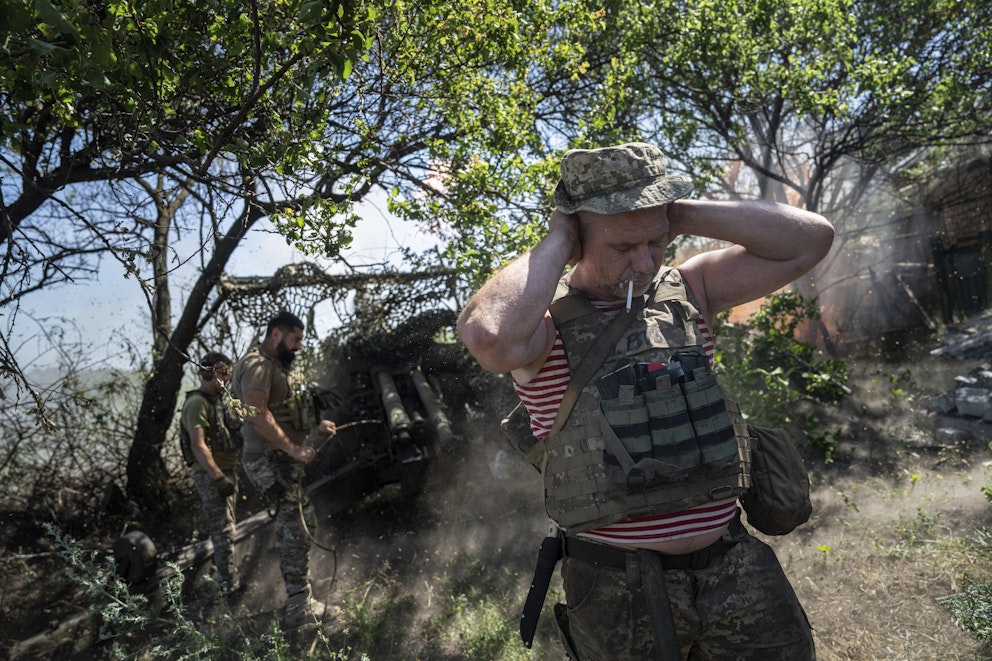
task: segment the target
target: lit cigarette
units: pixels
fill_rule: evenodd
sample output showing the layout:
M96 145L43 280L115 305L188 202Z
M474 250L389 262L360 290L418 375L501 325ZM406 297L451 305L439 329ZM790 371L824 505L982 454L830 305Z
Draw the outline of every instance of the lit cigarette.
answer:
M632 299L633 287L634 283L632 279L628 283L628 287L626 305L626 312L630 313L632 303Z

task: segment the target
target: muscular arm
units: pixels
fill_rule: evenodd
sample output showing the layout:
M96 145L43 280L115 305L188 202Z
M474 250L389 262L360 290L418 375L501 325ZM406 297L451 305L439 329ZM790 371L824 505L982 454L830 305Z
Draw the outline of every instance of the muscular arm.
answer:
M199 427L188 430L192 453L199 464L212 479L217 479L223 476L223 473L215 462L211 452L206 442L206 436L204 428Z
M292 440L281 428L277 423L268 407L268 394L262 390L252 389L244 392L242 396L243 402L257 411L256 415L247 418L253 429L266 441L284 452L297 461L309 462L315 454L309 446L297 445Z
M555 211L551 219L548 235L530 251L520 256L500 271L474 295L460 315L457 328L459 336L483 368L496 373L513 372L519 381L526 382L541 366L554 341L554 328L548 310L565 265L576 262L581 252L577 221L574 217Z
M701 254L686 261L679 269L700 301L703 315L708 318L732 307L767 295L805 274L828 253L833 239L833 226L820 215L786 205L768 202L724 202L681 200L671 205L668 212L671 239L680 233L713 238L735 244L730 247Z

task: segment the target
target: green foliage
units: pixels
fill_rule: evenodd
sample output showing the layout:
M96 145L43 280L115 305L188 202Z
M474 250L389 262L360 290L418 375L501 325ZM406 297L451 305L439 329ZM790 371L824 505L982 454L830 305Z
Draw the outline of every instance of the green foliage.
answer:
M545 127L562 125L563 94L573 95L555 76L582 52L559 39L561 27L594 20L594 12L537 0L513 5L497 0L462 2L387 0L281 0L253 5L233 0L113 0L107 3L3 0L4 23L0 30L0 246L8 245L0 276L6 286L0 305L50 286L95 277L98 257L109 253L149 294L154 370L147 385L128 465L130 494L147 510L162 502L158 495L134 493L166 482L158 457L179 383L179 364L218 309L217 283L247 231L272 229L302 253L337 258L362 220L356 205L372 193L387 191L391 211L453 242L467 228L465 250L440 251L412 261L419 270L452 262L472 273L488 272L503 253L536 241L534 200L548 197ZM174 311L171 279L184 279L182 309ZM3 352L0 371L17 360Z
M460 650L470 659L492 659L496 661L521 661L530 658L530 652L520 644L517 623L518 614L507 610L507 604L514 602L516 582L506 570L487 566L477 559L460 554L448 562L452 576L445 586L446 606L433 623L447 648Z
M476 186L438 190L442 198L423 202L406 198L397 205L407 217L442 223L452 244L444 254L479 282L496 266L534 244L543 234L551 190L557 178L555 162L562 149L641 139L660 145L669 156L671 169L691 174L699 190L737 196L782 199L830 215L840 229L860 215L839 213L861 203L887 159L896 161L938 145L983 138L992 122L987 93L991 73L986 65L992 9L978 0L921 0L894 8L874 1L828 0L782 2L619 0L608 3L583 2L557 3L553 12L539 2L518 5L516 24L535 46L525 78L512 71L531 91L522 103L509 94L510 114L525 119L517 129L534 126L541 142L519 139L519 164L473 145L467 153L481 158L484 188ZM442 156L444 161L470 169L470 159ZM447 204L457 198L463 200L464 216ZM858 167L853 178L845 170L853 163ZM504 96L513 86L492 90Z
M478 659L497 661L522 661L533 658L532 653L521 645L517 628L520 581L509 569L489 565L464 553L458 553L446 563L428 566L437 571L425 579L421 572L413 585L402 585L397 579L397 571L388 562L379 567L371 578L353 590L345 608L349 624L342 633L346 648L363 649L369 658ZM436 604L428 612L418 611L411 590L426 590L429 594L428 603ZM538 638L555 641L553 619L547 616L540 621Z
M413 596L398 589L394 570L388 561L375 571L373 576L353 590L344 611L349 622L344 634L348 649L364 650L373 655L387 655L390 651L402 648L409 648L411 642L405 639L406 628L416 611ZM370 596L383 592L386 598L376 599Z
M0 199L0 242L9 245L0 280L11 284L0 303L55 284L93 277L96 255L109 252L150 290L156 359L171 345L184 352L211 315L213 287L245 232L262 217L302 253L338 256L362 221L355 206L374 191L387 191L389 211L439 237L443 249L424 255L407 254L414 268L456 267L473 288L503 262L534 245L544 234L561 151L635 138L655 142L669 153L671 170L691 174L702 192L722 185L729 196L786 199L841 221L856 214L831 213L865 192L886 158L902 161L922 149L988 134L990 7L979 0L917 0L897 7L853 0L648 2L526 1L286 0L249 4L232 0L114 0L98 3L63 0L0 0ZM198 274L181 315L169 310L169 274L185 263ZM757 375L788 404L788 381L802 376L768 365ZM807 372L804 387L811 396L827 400L834 385L822 373L840 371L840 365ZM176 236L200 238L184 255L170 241ZM161 422L158 429L142 431L142 443L161 444ZM840 175L853 162L858 173L854 184ZM152 398L177 385L162 383Z
M946 607L955 618L957 625L962 629L988 641L992 641L992 583L978 582L966 580L963 592L939 599L938 603Z
M807 441L811 447L820 452L823 456L826 464L832 463L836 454L838 443L838 439L835 434L824 429L817 415L813 412L808 412L803 421L803 428Z
M954 616L958 627L988 641L992 641L992 583L977 581L965 574L961 581L964 591L936 600ZM965 539L967 549L975 554L975 559L980 563L987 564L992 558L992 531L986 528L978 528L975 534ZM988 498L986 488L982 490Z
M902 542L909 545L915 545L936 539L938 515L934 514L930 515L924 512L922 507L917 507L916 517L910 518L901 518L897 525L896 532Z
M267 149L289 135L290 127L274 122L266 127L273 140L255 139L234 123L237 111L254 107L260 120L275 108L279 95L295 91L295 105L305 109L321 77L347 78L356 59L369 47L368 22L375 14L340 3L290 0L251 6L219 0L208 2L180 2L111 0L100 4L18 0L4 1L3 63L0 67L0 87L12 91L12 102L0 117L0 131L18 151L32 148L24 141L35 130L47 131L49 127L94 129L132 139L132 157L185 153L187 159L214 156L222 150L240 154L249 162L270 163L274 156L285 156L292 141L273 151ZM293 88L284 89L274 86L297 61L317 56L321 61L308 68L296 68ZM260 29L259 18L270 21L270 29ZM105 128L92 123L100 117L109 123ZM28 112L32 104L45 112Z
M0 89L10 90L0 116L0 146L41 197L69 185L166 173L177 180L201 182L216 194L265 175L263 210L289 242L305 252L336 255L359 222L352 205L377 187L389 193L389 211L440 236L446 248L432 255L412 256L418 267L441 260L464 271L470 284L479 284L497 265L531 246L542 236L561 150L637 138L656 142L669 152L673 168L693 174L701 190L722 179L737 194L773 197L789 188L807 208L816 210L827 186L860 193L866 189L831 178L847 159L868 161L934 144L949 131L974 131L988 124L982 91L987 83L988 7L976 1L921 0L896 8L851 0L743 3L738 0L575 2L472 0L468 2L289 0L247 6L234 0L77 3L56 1L2 0L5 25L0 30ZM25 190L11 222L15 228L39 203ZM726 169L735 160L756 175L755 187ZM99 227L100 236L115 250L122 237ZM284 186L285 204L273 193Z
M966 539L966 545L969 550L974 552L980 560L987 563L992 560L992 530L984 527L976 529L975 534Z
M275 618L264 632L246 631L229 609L221 604L207 622L198 621L183 602L183 572L177 564L169 563L169 575L160 583L153 597L133 592L116 574L113 564L104 562L95 552L83 550L75 540L67 536L55 525L45 524L46 532L53 537L61 556L67 563L71 580L82 588L89 610L98 616L100 624L99 640L109 642L110 658L121 661L135 658L188 660L237 658L247 661L258 659L277 661L305 658L291 645ZM319 658L344 659L349 657L343 652L329 649L327 639L320 634L317 639L324 644ZM216 591L214 598L217 603L224 604L218 585L214 584Z
M137 635L152 629L161 630L168 610L179 616L169 623L171 632L166 640L160 640L144 649L152 658L166 658L170 646L178 656L172 658L197 658L217 646L219 641L209 633L202 633L183 615L179 596L181 592L181 572L174 566L173 578L163 583L164 602L150 600L146 595L131 593L127 586L116 574L111 566L100 563L95 553L83 551L74 540L63 535L57 527L46 523L46 531L53 536L62 556L68 564L70 578L83 588L90 608L100 619L99 639L103 641L112 640L112 656L116 659L134 658L134 651L127 648L134 643Z
M797 338L797 331L802 323L818 318L819 313L814 301L791 291L771 295L747 324L730 323L728 312L715 319L714 332L720 339L716 360L722 376L721 380L733 398L738 399L749 416L764 425L783 426L792 420L791 405L804 396L819 402L836 402L845 395L844 384L847 378L845 361L836 359L819 359L815 347ZM823 435L818 438L826 450L830 448L831 438ZM815 427L815 419L807 418L807 429Z
M508 617L502 604L494 601L491 597L487 598L474 595L458 594L451 598L447 615L451 620L447 634L454 645L463 650L469 659L499 659L504 660L529 658L520 644L518 631L513 619Z

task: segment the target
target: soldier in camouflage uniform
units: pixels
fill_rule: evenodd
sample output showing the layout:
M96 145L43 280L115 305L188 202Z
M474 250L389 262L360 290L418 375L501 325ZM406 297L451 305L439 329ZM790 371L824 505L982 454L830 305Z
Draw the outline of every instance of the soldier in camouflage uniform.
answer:
M530 419L533 448L522 448L543 473L546 510L564 557L562 573L566 602L554 608L563 643L572 660L650 659L803 661L815 658L812 634L803 610L773 551L744 528L737 497L747 485L748 448L742 439L740 414L715 386L709 321L718 313L769 294L799 278L824 257L832 244L833 226L816 214L775 203L690 201L691 181L667 174L664 153L649 144L631 143L614 147L566 152L547 234L534 249L504 267L473 296L458 319L459 336L487 371L510 372ZM701 254L672 269L662 265L667 246L682 233L719 240L728 246ZM577 346L592 346L612 319L625 321L619 339L591 366ZM661 404L670 392L687 416L668 419ZM700 403L692 392L700 386L719 396ZM726 489L709 488L726 477ZM647 444L635 453L633 440Z
M231 594L239 590L241 585L234 553L235 508L237 500L237 448L228 426L227 409L222 397L223 384L230 378L232 360L223 354L212 352L205 355L199 366L200 387L187 393L180 420L181 442L184 456L192 469L192 477L200 498L214 550L213 558L219 581L224 591Z
M312 536L316 531L316 515L303 483L305 465L312 461L316 454L314 448L305 442L311 430L332 436L337 429L331 420L317 421L304 413L301 404L304 392L298 373L291 369L291 363L301 347L304 325L298 317L287 312L281 312L269 321L263 341L246 354L235 366L232 379L232 392L250 410L242 426L244 445L242 458L245 472L255 487L271 501L276 511L277 545L287 597L283 620L287 628L338 616L341 608L326 605L313 598L308 557Z

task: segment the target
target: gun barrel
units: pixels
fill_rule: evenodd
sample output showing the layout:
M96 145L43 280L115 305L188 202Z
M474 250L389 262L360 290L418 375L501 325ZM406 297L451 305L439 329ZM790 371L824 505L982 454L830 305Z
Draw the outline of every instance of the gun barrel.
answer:
M408 433L413 425L403 405L399 392L391 375L385 371L378 371L375 376L380 390L382 404L390 430L395 434Z
M428 415L428 419L435 431L437 442L443 444L448 442L454 435L449 421L439 403L437 398L425 376L420 370L416 368L411 374L414 385Z

